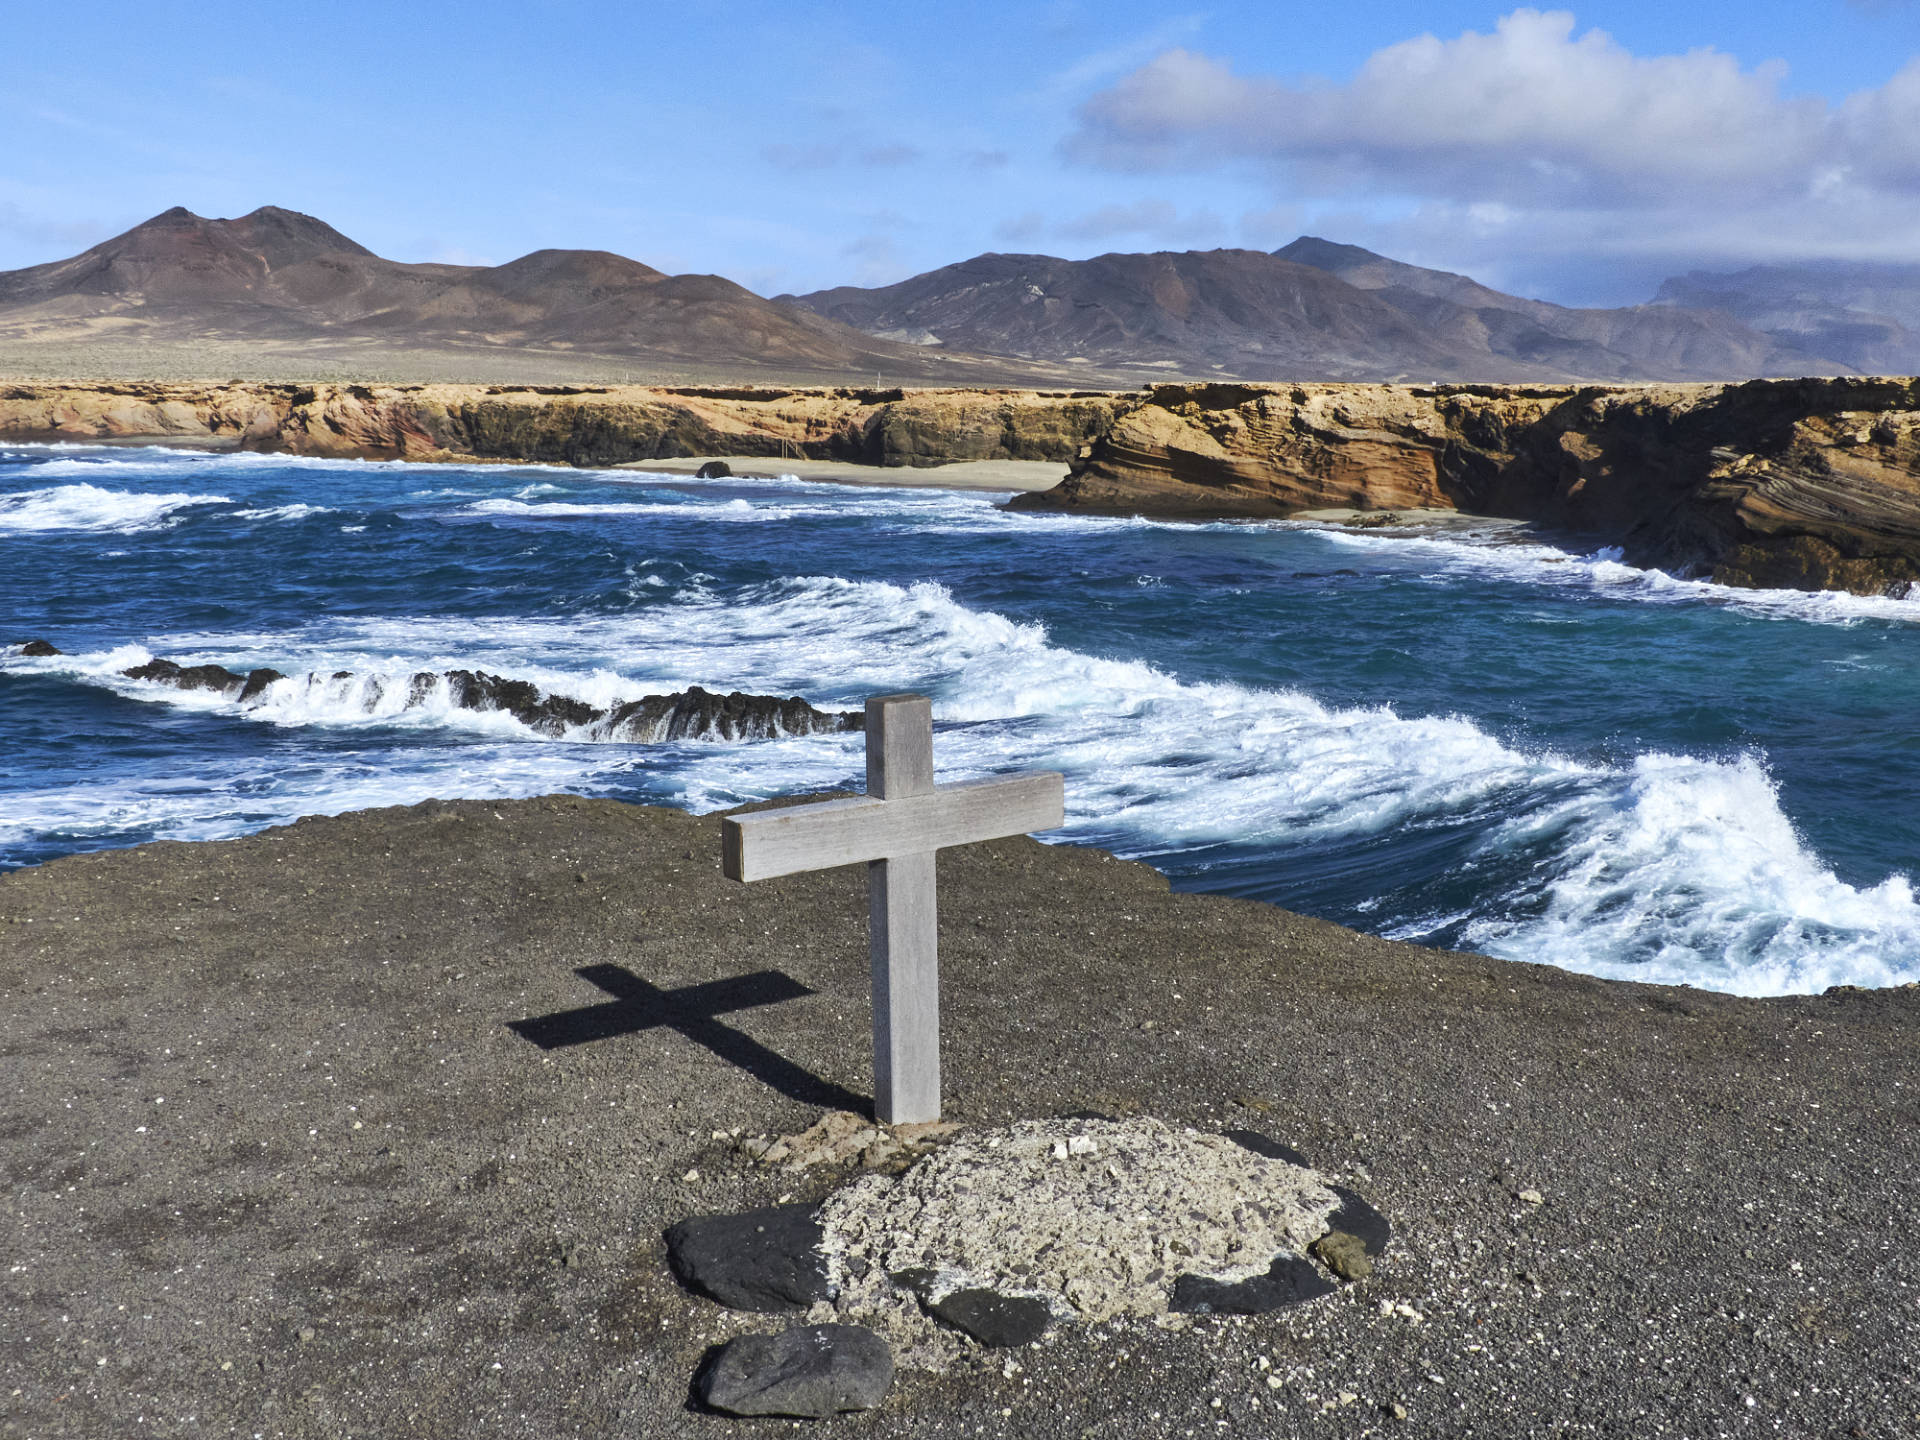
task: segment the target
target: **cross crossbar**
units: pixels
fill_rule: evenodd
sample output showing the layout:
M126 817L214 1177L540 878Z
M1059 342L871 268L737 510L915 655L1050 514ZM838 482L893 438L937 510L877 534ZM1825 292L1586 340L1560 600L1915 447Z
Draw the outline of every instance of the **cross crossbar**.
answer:
M728 878L747 881L946 848L1020 833L1055 828L1064 820L1064 782L1059 773L1042 772L939 786L927 794L888 799L849 799L763 812L726 821L723 831L723 869Z
M1057 772L1032 772L974 782L938 786L933 781L931 703L924 695L893 695L867 701L867 796L774 810L723 819L723 872L733 880L750 881L862 862L869 866L870 954L872 967L876 1118L889 1125L939 1119L940 1089L935 851L939 849L1059 826L1064 823L1064 781Z

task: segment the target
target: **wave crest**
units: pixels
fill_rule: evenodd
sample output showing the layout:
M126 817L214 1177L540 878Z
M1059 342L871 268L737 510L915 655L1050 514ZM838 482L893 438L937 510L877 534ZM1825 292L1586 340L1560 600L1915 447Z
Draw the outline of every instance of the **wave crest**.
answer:
M232 503L225 496L181 493L151 494L106 489L85 482L34 490L0 494L0 534L61 531L127 533L164 528L178 512L192 506Z

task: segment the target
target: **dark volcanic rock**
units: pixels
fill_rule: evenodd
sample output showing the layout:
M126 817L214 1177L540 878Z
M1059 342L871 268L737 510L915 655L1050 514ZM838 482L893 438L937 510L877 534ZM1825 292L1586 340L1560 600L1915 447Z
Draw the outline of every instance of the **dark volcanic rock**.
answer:
M545 694L530 682L510 679L485 672L451 670L443 678L455 706L476 711L506 711L534 731L553 737L563 735L567 729L585 725L599 719L605 712L582 701L568 697ZM413 677L416 687L423 679L430 685L434 676L423 674Z
M1300 1256L1284 1255L1275 1258L1266 1275L1239 1282L1227 1282L1189 1273L1176 1278L1169 1307L1177 1312L1253 1315L1308 1301L1334 1292L1337 1287L1325 1278L1313 1264Z
M831 1296L824 1260L819 1251L822 1231L814 1206L791 1203L737 1214L698 1217L679 1222L665 1233L669 1262L675 1275L690 1288L732 1309L759 1312L799 1310Z
M717 460L709 460L701 465L695 473L695 477L700 479L727 478L731 477L733 473L726 462Z
M1025 1345L1039 1339L1049 1325L1050 1313L1045 1303L1036 1298L1007 1296L990 1289L973 1288L954 1291L928 1309L936 1318L991 1348Z
M30 657L45 657L56 656L63 653L44 639L37 639L25 643L21 648L21 654Z
M821 712L798 696L779 698L735 692L722 696L696 686L677 694L646 697L614 707L595 731L605 738L644 743L689 739L766 739L826 732L864 730L863 712Z
M573 697L546 693L530 682L473 670L460 669L443 672L416 672L407 678L406 709L424 704L442 685L454 706L475 711L504 711L537 733L555 738L583 730L593 740L646 743L686 740L757 740L865 729L863 711L828 712L815 709L799 696L779 697L733 692L722 696L694 685L684 692L648 696L606 710ZM215 664L187 668L163 658L121 672L127 677L187 689L204 689L230 694L242 704L253 701L284 674L264 666L242 676ZM60 654L42 640L23 647L23 655ZM367 703L370 709L382 696L382 684L370 679ZM331 680L345 683L356 678L351 670L332 671Z
M238 691L244 687L246 678L220 666L211 664L191 667L184 667L173 661L157 658L138 666L121 671L125 677L148 682L167 684L183 690L202 689L219 692Z
M285 678L282 673L270 668L262 667L253 670L248 674L238 697L239 702L244 703L255 698L275 681Z
M939 1274L934 1270L922 1268L909 1268L890 1272L888 1278L894 1284L912 1293L924 1304L928 1303Z
M891 1382L894 1361L887 1343L871 1330L857 1326L825 1325L794 1328L776 1335L746 1335L721 1347L696 1379L696 1392L706 1405L737 1415L826 1418L841 1412L871 1409L882 1401Z

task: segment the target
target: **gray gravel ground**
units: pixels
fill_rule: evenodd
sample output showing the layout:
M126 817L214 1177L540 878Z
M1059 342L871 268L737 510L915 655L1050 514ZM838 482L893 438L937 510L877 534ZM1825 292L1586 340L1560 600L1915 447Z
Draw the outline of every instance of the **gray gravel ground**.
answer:
M793 1422L727 1420L689 1407L689 1380L708 1346L780 1319L727 1314L678 1290L665 1269L660 1231L685 1215L819 1196L833 1179L762 1170L713 1132L792 1133L869 1078L863 875L853 868L741 888L719 876L717 820L597 801L450 802L307 821L228 844L166 844L68 859L0 878L0 1158L12 1212L0 1289L0 1434L37 1437L789 1435ZM882 1409L818 1425L845 1436L1910 1435L1918 1432L1920 990L1759 1001L1632 985L1380 941L1250 902L1172 895L1155 872L1098 853L1008 840L941 857L949 1116L985 1123L1087 1110L1265 1130L1385 1209L1399 1235L1372 1280L1275 1317L1062 1331L1021 1352L976 1352L947 1374L902 1371ZM729 1014L706 1045L666 1027L542 1050L508 1023L608 999L574 968L610 964L667 989L776 969L813 993Z

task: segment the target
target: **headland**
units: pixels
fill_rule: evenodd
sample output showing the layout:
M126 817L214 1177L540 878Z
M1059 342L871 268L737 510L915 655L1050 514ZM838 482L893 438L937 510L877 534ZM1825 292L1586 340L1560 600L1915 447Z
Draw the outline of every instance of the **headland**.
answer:
M17 1215L1 1300L12 1427L37 1437L270 1431L285 1435L772 1434L786 1422L734 1422L690 1409L688 1380L709 1345L789 1320L724 1311L679 1289L666 1268L660 1234L683 1217L822 1196L840 1173L767 1168L740 1141L795 1131L869 1093L865 889L858 866L738 887L719 875L718 818L553 796L547 799L443 802L308 820L241 839L77 855L0 878L0 983L11 1095L0 1145ZM1895 1436L1920 1424L1910 1367L1920 1230L1912 1203L1919 989L1759 1000L1627 983L1389 942L1251 902L1170 893L1162 876L1099 852L1014 839L943 853L940 865L948 1117L973 1126L1089 1111L1272 1135L1366 1194L1395 1224L1396 1242L1365 1284L1269 1316L1057 1328L1036 1348L977 1353L942 1373L904 1368L862 1435L1258 1434L1704 1434L1739 1416L1787 1433ZM580 970L615 965L663 991L774 969L808 993L720 1018L746 1042L717 1052L639 1006L629 1030L555 1050L528 1043L510 1024L608 1000Z

